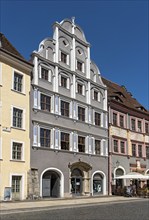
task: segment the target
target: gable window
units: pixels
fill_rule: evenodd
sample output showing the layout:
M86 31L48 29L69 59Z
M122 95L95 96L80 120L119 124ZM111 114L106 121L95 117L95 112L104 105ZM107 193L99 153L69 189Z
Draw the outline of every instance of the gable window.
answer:
M64 150L69 150L69 134L67 133L61 132L61 149Z
M142 125L141 121L138 121L138 132L141 132L142 130Z
M47 96L43 94L41 94L41 110L49 111L50 113L51 109L51 97Z
M135 157L136 157L136 144L132 144L132 156Z
M41 67L41 78L45 80L48 80L49 76L49 72L48 69Z
M69 117L69 103L64 101L61 101L61 115L68 117Z
M61 86L65 88L67 88L67 78L63 76L61 76Z
M149 131L149 124L147 123L145 123L145 133L147 133L148 135Z
M12 159L15 160L22 160L22 143L19 143L13 142L12 151Z
M85 137L79 136L78 137L78 151L81 152L85 152Z
M50 147L50 130L48 129L40 128L40 143L41 147Z
M13 126L18 128L22 128L23 126L23 110L17 108L13 108Z
M113 113L113 125L117 126L117 114L115 113Z
M99 140L95 140L95 154L96 154L100 155L101 153L101 141Z
M135 123L135 119L131 119L131 128L134 132L136 130Z
M22 85L23 81L22 83L23 79L23 76L19 74L16 72L14 72L14 82L13 89L19 92L22 92Z
M77 69L82 72L83 68L82 69L83 65L82 62L78 61L77 62Z
M118 140L114 140L114 152L118 152Z
M98 101L98 92L94 90L94 100L97 101Z
M82 96L83 92L83 85L78 83L77 86L78 95L79 94L81 94Z
M63 63L67 63L67 55L65 53L61 52L61 60Z
M101 114L97 113L96 111L95 114L95 125L100 126L101 124Z
M123 155L125 152L125 142L124 141L120 141L120 151Z
M122 115L120 115L120 127L124 128L124 116Z
M78 107L78 120L83 121L85 121L85 108L83 108L79 106Z
M149 146L146 146L146 158L149 159Z

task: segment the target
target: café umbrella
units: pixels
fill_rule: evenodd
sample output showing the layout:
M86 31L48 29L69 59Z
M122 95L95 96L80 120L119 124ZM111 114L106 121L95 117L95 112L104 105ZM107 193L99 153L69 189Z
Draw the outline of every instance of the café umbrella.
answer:
M149 175L144 175L140 173L136 172L132 172L128 173L124 175L115 177L114 179L138 179L145 180L149 180Z

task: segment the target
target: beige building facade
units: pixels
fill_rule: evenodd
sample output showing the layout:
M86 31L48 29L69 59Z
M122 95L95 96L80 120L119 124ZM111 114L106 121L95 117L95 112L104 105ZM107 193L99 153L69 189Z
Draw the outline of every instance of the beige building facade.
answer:
M0 200L9 200L13 199L18 200L24 200L27 196L27 173L30 167L30 128L29 130L30 122L30 106L29 102L30 88L30 76L32 65L23 58L18 52L10 43L4 35L0 33L0 40L1 44L0 51Z

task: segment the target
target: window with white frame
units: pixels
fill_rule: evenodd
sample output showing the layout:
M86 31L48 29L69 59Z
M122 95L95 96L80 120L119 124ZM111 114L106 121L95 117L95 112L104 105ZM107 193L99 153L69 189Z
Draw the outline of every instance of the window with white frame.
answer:
M61 149L64 150L68 150L69 152L69 133L61 132Z
M122 154L126 154L126 140L125 140L114 138L113 141L113 151L116 153Z
M117 113L113 112L113 125L117 126L118 124L118 122Z
M118 140L113 140L113 146L114 144L113 148L114 146L114 152L118 153Z
M60 61L68 65L69 65L69 55L66 53L62 51L60 53Z
M40 101L41 110L47 111L50 112L51 110L51 97L44 94L41 94Z
M84 108L80 106L78 106L78 120L83 121L85 121L85 108Z
M23 128L23 110L15 107L13 107L13 122L12 123L13 127L19 128Z
M120 153L125 154L125 142L124 141L120 141Z
M12 160L22 160L23 158L23 144L18 142L13 142L12 145Z
M138 122L138 132L142 132L142 123L139 119Z
M59 75L59 85L64 88L69 89L70 85L69 86L70 80L70 79L67 74L63 73L62 73L60 74Z
M68 102L61 100L61 115L64 116L69 117L69 102Z
M78 152L84 152L85 154L85 137L82 136L78 136Z
M101 153L101 140L95 140L95 154L100 155Z
M43 65L41 65L39 71L40 69L39 76L40 78L46 81L52 82L51 81L51 76L52 72L51 69L50 69L47 67Z
M49 129L41 128L40 129L40 146L43 147L50 147L50 139L51 131Z
M77 81L76 84L76 92L81 95L85 95L85 86L83 82L81 81Z
M132 131L136 131L136 120L133 118L131 118L131 129Z
M76 60L76 69L79 70L79 71L84 73L84 63L82 61L78 60Z
M100 126L101 126L101 114L97 112L95 112L95 125Z
M13 84L13 88L15 91L22 92L23 90L23 75L15 71L14 74Z

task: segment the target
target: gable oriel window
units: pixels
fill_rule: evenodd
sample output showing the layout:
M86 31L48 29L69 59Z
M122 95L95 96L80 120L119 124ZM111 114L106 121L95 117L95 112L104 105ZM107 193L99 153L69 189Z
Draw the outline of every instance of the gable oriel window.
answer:
M122 115L120 115L120 127L124 128L124 116Z
M95 125L100 126L101 124L101 114L97 113L96 111L95 114Z
M49 70L43 67L41 67L41 78L48 81L49 79Z
M101 153L101 141L99 140L95 140L95 154L96 154L100 155Z
M78 120L83 121L85 121L85 108L83 108L79 106L78 107Z
M78 152L85 152L85 137L79 136L78 137Z
M113 113L113 125L117 126L117 114L115 113Z
M149 123L145 122L145 133L147 133L148 135L149 131Z
M67 88L67 77L64 77L62 74L61 77L61 86L65 88Z
M67 133L61 132L61 149L64 150L69 150L69 134Z
M68 117L69 117L69 103L61 100L61 115Z
M50 147L50 130L48 129L40 128L40 146L43 147Z
M50 112L51 110L51 97L47 96L43 94L41 94L41 104L40 102L41 106L41 110L48 111Z
M97 101L98 101L98 92L94 90L94 100Z
M131 128L134 132L136 130L135 119L131 119Z
M83 63L79 61L77 61L77 69L82 72L83 72Z
M23 126L23 110L19 109L14 107L13 110L13 127L22 128Z
M19 143L13 142L12 149L12 159L15 160L22 160L22 143Z
M24 76L16 72L14 72L14 80L13 89L19 92L23 92L22 91L23 77Z
M66 54L62 52L61 53L61 61L66 64L67 64L67 54Z
M77 88L78 94L82 95L83 93L83 85L78 83L77 84Z
M142 124L140 120L138 120L138 132L142 132Z

